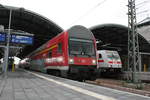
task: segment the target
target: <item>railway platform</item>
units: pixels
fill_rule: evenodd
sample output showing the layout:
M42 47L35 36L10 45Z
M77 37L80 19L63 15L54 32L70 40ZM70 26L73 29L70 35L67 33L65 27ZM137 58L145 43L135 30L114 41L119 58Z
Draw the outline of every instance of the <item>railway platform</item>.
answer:
M28 71L21 69L17 69L16 72L10 72L6 73L8 74L7 78L2 78L2 74L0 77L0 100L150 100L150 97L140 95L126 92L121 91L108 88L94 85L75 81L57 77L41 73Z

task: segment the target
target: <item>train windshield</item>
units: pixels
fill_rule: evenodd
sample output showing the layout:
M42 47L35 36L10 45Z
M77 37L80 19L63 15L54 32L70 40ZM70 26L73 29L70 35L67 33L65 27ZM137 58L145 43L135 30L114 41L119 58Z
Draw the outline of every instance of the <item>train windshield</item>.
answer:
M94 42L91 40L87 40L79 39L71 38L69 41L69 54L75 56L80 56L84 57L88 56L89 57L93 57L94 56L95 57Z
M110 53L112 54L108 54L108 58L111 60L120 60L120 58L118 54L116 54Z

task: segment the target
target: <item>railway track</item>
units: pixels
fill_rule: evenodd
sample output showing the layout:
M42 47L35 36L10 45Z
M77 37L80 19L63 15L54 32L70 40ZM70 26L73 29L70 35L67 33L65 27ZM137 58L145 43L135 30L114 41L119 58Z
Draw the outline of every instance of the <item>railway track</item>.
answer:
M128 92L134 93L146 96L149 96L150 98L150 84L145 83L139 84L128 83L124 81L120 80L111 79L107 79L101 78L102 79L98 79L94 81L86 81L86 83L97 85L106 87L115 89Z

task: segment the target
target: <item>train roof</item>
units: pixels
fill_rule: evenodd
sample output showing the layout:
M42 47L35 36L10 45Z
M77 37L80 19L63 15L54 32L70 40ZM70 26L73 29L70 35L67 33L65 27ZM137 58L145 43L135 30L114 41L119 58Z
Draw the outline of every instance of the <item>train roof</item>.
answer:
M94 39L93 33L87 28L83 26L79 25L75 25L77 26L74 26L67 30L69 37L76 38L81 38L88 39L92 39L90 40Z

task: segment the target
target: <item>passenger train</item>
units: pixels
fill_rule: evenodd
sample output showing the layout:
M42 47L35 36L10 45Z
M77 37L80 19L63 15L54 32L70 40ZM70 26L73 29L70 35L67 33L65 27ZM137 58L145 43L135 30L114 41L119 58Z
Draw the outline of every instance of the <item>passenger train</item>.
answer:
M29 60L30 64L29 69L36 70L44 72L46 72L49 74L53 74L58 76L67 77L80 80L87 79L92 80L96 78L97 60L96 40L91 31L84 27L79 25L72 27L68 30L59 34L55 37L50 40L39 48L27 56L27 57Z
M98 50L97 52L99 57L98 60L98 67L99 73L104 73L106 75L108 72L110 76L111 72L112 73L116 75L121 72L122 64L120 57L117 51L105 50Z

